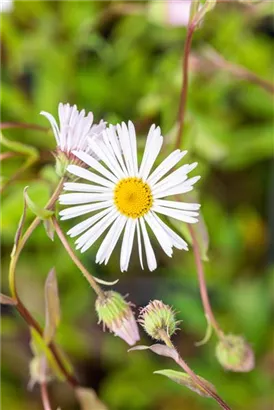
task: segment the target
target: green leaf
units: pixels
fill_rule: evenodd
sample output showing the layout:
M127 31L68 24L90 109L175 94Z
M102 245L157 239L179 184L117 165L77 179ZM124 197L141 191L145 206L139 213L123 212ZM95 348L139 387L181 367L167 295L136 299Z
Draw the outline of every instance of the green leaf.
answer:
M26 205L25 192L27 188L28 187L25 187L23 193L23 210L22 215L19 222L17 230L15 236L14 241L14 245L11 253L11 257L13 257L15 253L20 239L22 234L22 231L26 216Z
M16 141L11 141L5 137L4 136L2 132L0 132L0 143L7 148L11 150L20 154L35 158L38 159L39 155L38 151L33 147Z
M60 369L59 365L56 361L56 360L47 344L43 338L37 331L37 330L32 327L30 328L31 334L31 348L33 353L35 357L39 357L44 355L46 357L48 365L59 380L63 381L65 380L65 376L64 375Z
M206 1L203 7L198 11L194 17L193 22L197 25L201 23L207 13L210 11L216 6L217 0L206 0Z
M167 377L173 381L188 388L201 396L206 397L211 397L208 393L193 380L187 373L175 371L170 369L165 369L163 370L155 371L154 374L159 374ZM214 386L210 383L201 377L197 376L200 381L207 387L215 393L216 393L216 390Z
M26 187L24 191L24 195L26 202L28 206L34 214L43 220L49 219L50 217L54 215L54 212L40 207L32 201L27 192L28 187Z
M43 224L47 235L49 238L49 239L53 241L54 239L55 229L51 218L49 219L44 220Z
M46 317L44 333L44 341L48 344L53 340L56 330L60 322L60 305L58 293L58 286L55 271L53 268L49 273L45 285L45 307Z
M107 407L101 402L97 396L95 391L91 389L80 387L75 389L76 396L80 404L80 406L81 410L107 410Z

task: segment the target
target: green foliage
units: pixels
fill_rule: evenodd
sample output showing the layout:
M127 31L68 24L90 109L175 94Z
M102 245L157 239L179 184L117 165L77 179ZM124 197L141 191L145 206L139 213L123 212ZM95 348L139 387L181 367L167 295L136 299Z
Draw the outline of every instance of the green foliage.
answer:
M273 78L273 39L267 33L267 17L271 12L271 2L249 5L233 2L219 3L208 13L193 40L186 125L181 148L190 150L186 161L198 160L198 172L202 177L198 187L205 226L199 226L200 245L208 262L204 262L211 301L218 320L226 332L244 335L256 352L256 369L249 374L235 374L224 372L214 356L215 340L211 339L205 346L198 348L193 345L204 336L207 324L202 311L192 249L187 253L177 251L171 260L156 250L160 265L156 273L141 272L135 251L129 272L120 276L118 270L118 251L107 266L94 265L97 244L81 258L93 275L106 280L120 279L117 289L121 294L130 293L130 298L139 308L155 297L173 305L182 324L182 330L174 339L192 368L215 385L231 406L242 410L267 408L271 406L271 299L270 290L273 285L273 256L266 252L270 230L268 208L273 189L270 173L273 150L273 96L260 86L215 65L207 56L212 48L228 61L244 67L267 81ZM39 114L42 109L56 115L58 102L69 102L94 113L96 122L102 118L113 123L131 118L136 124L140 148L151 122L161 126L165 140L164 155L172 150L176 132L177 110L181 87L181 59L186 33L185 27L174 27L156 18L146 2L105 1L15 1L13 13L1 15L2 67L2 122L21 122L49 126ZM63 317L55 338L69 355L85 385L98 390L100 398L113 410L216 409L216 403L201 398L164 378L153 376L153 371L170 366L170 359L143 352L128 354L123 341L101 331L93 308L95 296L56 238L51 243L41 225L29 239L17 266L18 287L22 298L38 320L43 323L44 313L43 286L47 273L54 265L57 273ZM21 170L2 193L2 277L3 293L8 294L7 277L9 259L22 210L22 191L28 184L30 198L40 208L44 207L56 184L54 151L55 141L51 132L22 129L4 129L3 153L17 153L3 160L2 172L4 183ZM3 408L37 410L42 407L38 395L30 395L25 388L29 379L28 366L31 356L25 328L18 317L10 314L12 307L4 307L2 332L3 368L2 376ZM68 410L76 408L57 389L52 392L60 407ZM24 226L28 227L34 216L28 209ZM45 354L48 348L34 335ZM71 225L65 221L63 228L68 230Z

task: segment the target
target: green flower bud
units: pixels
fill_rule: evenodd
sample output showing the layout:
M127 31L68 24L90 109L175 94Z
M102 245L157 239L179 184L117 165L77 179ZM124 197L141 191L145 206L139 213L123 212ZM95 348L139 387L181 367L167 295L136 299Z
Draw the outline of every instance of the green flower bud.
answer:
M99 319L99 323L102 322L104 327L106 326L110 331L124 340L130 345L134 345L140 338L138 329L136 321L130 306L130 303L126 302L122 295L117 292L109 291L105 293L105 298L99 297L97 298L95 306L97 314Z
M56 172L56 173L59 177L63 177L66 173L67 166L73 161L70 161L70 160L66 153L65 153L58 149L57 154L55 154L56 164L56 168L55 166Z
M225 369L237 372L247 372L251 371L254 367L254 354L249 344L245 341L243 337L234 335L229 335L225 336L220 340L216 347L216 354L217 358L220 363Z
M177 324L180 322L176 322L175 313L171 307L158 300L154 300L149 303L146 307L141 310L139 317L139 321L149 336L157 340L163 340L161 334L164 331L169 337L174 334L177 329Z

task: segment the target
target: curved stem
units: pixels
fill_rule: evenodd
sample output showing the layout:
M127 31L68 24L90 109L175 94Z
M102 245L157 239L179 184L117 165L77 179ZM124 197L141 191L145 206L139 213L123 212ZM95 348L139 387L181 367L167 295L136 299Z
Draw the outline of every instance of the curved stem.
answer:
M206 284L204 272L202 263L200 253L199 245L192 225L188 225L188 227L192 240L195 260L199 282L200 292L201 298L203 305L205 313L208 319L212 326L215 330L219 338L223 338L224 334L219 325L213 313L209 299Z
M81 262L75 254L68 242L66 237L62 231L55 217L52 218L52 219L56 232L59 237L59 238L70 257L82 273L83 275L89 283L90 285L99 297L104 298L104 293L101 288Z
M195 31L196 24L192 22L188 25L187 34L184 51L182 63L182 74L183 76L181 93L179 107L178 118L178 122L179 126L175 145L178 150L181 147L183 130L184 130L184 124L187 98L188 86L188 79L189 59L192 41L194 31Z
M2 122L4 123L0 123L0 129L10 129L14 128L29 129L41 131L45 131L45 132L49 131L49 128L47 127L42 126L34 124L23 123L17 122Z
M176 362L192 379L202 390L206 391L208 395L216 401L219 405L219 406L225 410L231 410L229 406L225 403L219 395L218 395L209 387L196 375L182 358L173 344L170 338L166 332L166 331L162 329L162 330L159 331L161 338L165 343L167 346L173 349L177 352L177 357Z
M41 384L40 382L40 387L41 397L44 409L45 410L52 410L52 409L49 398L47 386L46 382L42 382Z

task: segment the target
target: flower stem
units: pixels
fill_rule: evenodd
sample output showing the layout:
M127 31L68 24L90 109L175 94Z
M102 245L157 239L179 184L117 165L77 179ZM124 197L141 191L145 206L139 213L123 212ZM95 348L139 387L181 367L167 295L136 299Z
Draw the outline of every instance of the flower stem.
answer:
M55 230L61 242L72 260L82 273L83 275L89 283L90 285L99 297L104 298L105 298L104 292L98 284L93 277L88 271L75 254L68 242L66 237L62 231L59 225L57 220L54 216L52 219Z
M42 126L34 124L23 123L17 122L2 122L4 123L0 123L0 129L10 129L14 128L29 129L41 131L45 131L45 132L49 131L49 128L47 127Z
M195 384L196 384L218 403L220 407L224 409L225 410L231 410L229 406L223 401L219 395L218 395L209 387L196 375L182 358L173 344L170 338L164 329L163 329L159 331L159 333L161 335L161 339L164 341L167 346L173 349L177 352L177 356L176 363L191 377Z
M200 292L201 298L206 316L220 339L223 339L224 334L219 325L213 313L209 299L206 284L204 272L202 263L200 253L199 245L192 225L189 224L188 227L192 240L195 260L199 282Z
M52 409L49 398L47 386L46 382L42 382L41 384L40 382L40 389L42 402L44 410L52 410Z
M178 118L178 122L179 126L175 145L177 149L180 149L182 141L183 129L184 131L185 115L187 98L188 86L188 79L189 59L192 41L193 36L196 26L195 22L191 22L188 26L187 31L187 35L184 50L182 62L182 76L183 76L181 93L179 107Z

